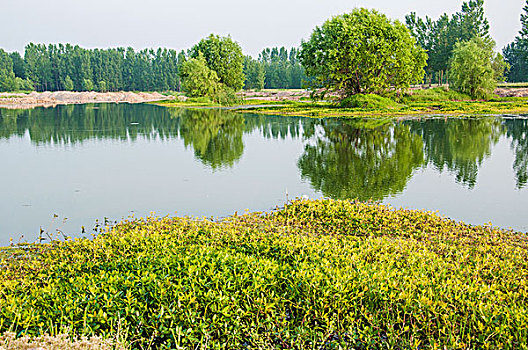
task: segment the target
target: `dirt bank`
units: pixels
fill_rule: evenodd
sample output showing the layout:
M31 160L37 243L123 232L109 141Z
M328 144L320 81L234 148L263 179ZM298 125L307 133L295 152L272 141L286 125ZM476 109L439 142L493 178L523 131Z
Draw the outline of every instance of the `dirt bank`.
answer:
M171 99L173 96L166 96L156 92L150 93L141 92L137 93L133 92L108 92L104 93L96 92L71 92L60 91L56 92L44 92L40 93L34 92L28 94L20 93L0 93L0 108L21 109L28 109L38 107L50 107L58 105L71 104L100 103L119 103L123 102L130 103L139 103L163 100Z
M496 88L495 93L501 97L528 97L528 88Z

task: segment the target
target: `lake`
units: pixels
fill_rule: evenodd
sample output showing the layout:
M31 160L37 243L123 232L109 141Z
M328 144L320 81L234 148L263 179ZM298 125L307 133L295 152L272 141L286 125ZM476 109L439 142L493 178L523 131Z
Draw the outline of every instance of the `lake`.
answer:
M395 206L438 211L441 215L473 224L488 224L528 232L528 120L522 117L450 118L430 118L399 120L378 120L366 119L344 120L265 116L220 110L172 109L150 105L101 104L97 105L74 105L28 110L0 110L0 156L2 167L0 181L0 245L36 240L41 229L55 236L89 236L95 227L131 216L143 217L154 211L156 215L225 216L246 211L268 211L296 197L374 200Z

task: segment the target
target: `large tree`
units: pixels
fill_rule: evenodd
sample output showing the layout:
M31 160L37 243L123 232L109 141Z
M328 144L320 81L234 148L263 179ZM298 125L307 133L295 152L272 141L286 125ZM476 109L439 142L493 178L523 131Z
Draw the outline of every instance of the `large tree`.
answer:
M392 88L399 89L406 89L412 84L422 81L427 57L424 50L418 46L407 28L398 21L391 21L384 15L374 10L360 8L354 10L350 13L334 17L328 20L320 27L315 28L309 40L302 43L300 57L302 63L308 75L314 76L319 84L329 89L338 91L343 98L354 94L365 93L382 93Z
M208 37L203 39L190 50L190 58L198 58L200 51L203 55L209 68L216 72L221 83L236 91L242 89L244 82L243 64L244 58L240 45L229 37L222 37L212 34Z

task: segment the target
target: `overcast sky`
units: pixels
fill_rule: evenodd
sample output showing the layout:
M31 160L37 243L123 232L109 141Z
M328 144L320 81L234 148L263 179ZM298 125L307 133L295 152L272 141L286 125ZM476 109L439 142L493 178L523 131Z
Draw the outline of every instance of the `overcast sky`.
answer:
M428 15L435 19L444 12L451 14L461 9L462 0L227 0L26 0L0 0L0 47L8 51L22 51L27 42L44 43L71 43L90 48L100 47L131 46L138 50L147 47L164 47L176 49L187 49L204 37L211 33L223 35L231 34L232 38L240 43L245 53L256 57L263 47L281 46L298 46L303 38L307 39L315 26L320 25L329 17L349 11L355 7L375 8L394 19L404 20L404 16L413 10L421 16ZM485 0L485 10L490 23L490 30L499 50L514 39L520 27L520 16L525 0Z

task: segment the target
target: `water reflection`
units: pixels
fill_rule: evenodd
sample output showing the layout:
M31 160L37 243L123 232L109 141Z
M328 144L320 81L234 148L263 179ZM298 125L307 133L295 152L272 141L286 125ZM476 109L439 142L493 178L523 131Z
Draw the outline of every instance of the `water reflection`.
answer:
M244 117L240 114L230 113L226 113L220 110L172 110L171 115L173 120L178 120L180 127L180 135L183 140L186 147L191 146L194 150L195 156L208 166L215 169L227 166L231 167L239 160L243 153L244 149L242 138L244 131Z
M413 133L419 135L424 144L425 164L431 164L439 171L446 169L454 174L457 182L473 188L477 181L478 170L484 160L490 156L492 148L497 142L503 131L500 119L496 118L462 119L453 119L431 119L424 121L411 121L404 123L410 126Z
M528 181L528 120L490 118L406 120L402 122L362 120L322 120L282 117L258 116L219 110L171 109L148 105L103 104L99 105L75 105L29 110L0 110L0 139L28 134L33 144L75 145L86 140L109 139L134 141L140 137L152 140L181 139L186 147L192 149L196 159L212 170L234 167L243 156L245 147L244 134L257 133L264 138L285 139L302 139L305 144L303 152L297 160L300 177L325 196L344 199L351 198L380 200L403 191L416 169L432 166L439 172L447 171L453 174L455 181L471 189L477 184L479 170L501 136L509 137L515 157L513 168L518 189L525 187Z
M323 132L319 133L312 142L307 144L303 153L298 162L302 178L309 180L312 186L326 196L339 199L356 198L363 200L373 199L378 200L388 195L398 193L404 189L414 170L422 165L424 160L422 139L417 135L412 133L408 125L400 125L396 127L392 123L379 126L372 127L368 121L345 121L339 122L327 120L320 123Z
M513 164L513 168L516 179L516 185L518 189L524 188L526 186L528 179L528 120L524 119L520 120L516 119L508 119L504 121L507 136L512 138L511 147L515 154L515 159Z

